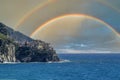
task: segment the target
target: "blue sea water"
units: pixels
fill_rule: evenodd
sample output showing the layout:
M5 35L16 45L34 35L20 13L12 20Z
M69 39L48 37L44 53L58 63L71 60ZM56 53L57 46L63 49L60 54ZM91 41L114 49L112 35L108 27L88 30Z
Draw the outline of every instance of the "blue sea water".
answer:
M120 80L120 54L62 54L58 56L63 59L68 59L65 61L67 62L51 63L22 63L4 64L0 64L0 80ZM67 60L70 60L70 62L68 61Z

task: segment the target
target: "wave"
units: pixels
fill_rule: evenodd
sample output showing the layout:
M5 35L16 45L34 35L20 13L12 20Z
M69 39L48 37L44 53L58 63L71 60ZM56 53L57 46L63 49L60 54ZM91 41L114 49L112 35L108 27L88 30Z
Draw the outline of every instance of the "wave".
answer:
M1 64L17 64L21 62L2 62L4 63L0 63Z
M72 61L65 59L63 60L62 60L55 62L50 61L46 63L67 63Z
M27 62L29 63L67 63L72 61L66 59L62 59L62 60L55 62L51 61L45 62ZM26 62L2 62L4 63L0 63L1 64L15 64L26 63Z
M58 61L61 63L71 62L72 61L66 59L64 60Z

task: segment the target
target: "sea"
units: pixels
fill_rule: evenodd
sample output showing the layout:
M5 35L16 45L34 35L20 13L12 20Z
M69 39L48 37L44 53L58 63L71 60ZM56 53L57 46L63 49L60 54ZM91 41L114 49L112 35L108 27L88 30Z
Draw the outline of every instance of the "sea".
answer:
M0 80L120 80L120 54L105 54L101 53L103 54L59 54L59 57L63 60L59 62L53 62L55 63L50 62L44 63L40 62L42 63L8 63L0 64Z

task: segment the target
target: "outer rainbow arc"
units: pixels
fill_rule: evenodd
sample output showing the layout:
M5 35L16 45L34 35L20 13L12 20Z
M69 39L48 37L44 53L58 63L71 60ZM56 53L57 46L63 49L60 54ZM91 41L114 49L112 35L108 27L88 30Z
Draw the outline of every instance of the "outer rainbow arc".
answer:
M39 5L29 12L23 16L17 24L16 24L15 28L16 30L19 26L20 28L20 25L32 15L39 10L43 8L53 2L58 1L56 0L47 0L47 1ZM98 0L98 2L99 2L108 6L109 7L110 7L120 13L120 10L119 10L115 7L105 1Z
M53 22L57 19L59 19L63 18L67 16L77 16L75 17L85 16L91 19L94 19L105 25L110 29L119 37L120 37L119 33L115 30L111 27L113 26L111 26L105 22L95 17L83 14L66 14L68 15L64 15L56 17L46 22L42 25L40 26L35 30L34 29L33 33L29 36L32 37L45 26Z
M17 24L16 23L15 29L17 29L27 18L28 20L28 16L29 17L39 10L40 9L44 8L46 6L50 3L56 1L54 0L48 0L44 2L33 9L23 16Z
M106 6L111 7L111 8L119 13L120 13L120 10L117 8L108 3L109 2L98 0L98 2L99 2L106 5Z

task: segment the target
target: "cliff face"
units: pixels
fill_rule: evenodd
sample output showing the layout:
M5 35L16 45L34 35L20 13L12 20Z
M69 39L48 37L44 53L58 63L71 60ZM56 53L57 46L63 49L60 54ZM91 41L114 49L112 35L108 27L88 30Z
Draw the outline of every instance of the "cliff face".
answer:
M59 61L59 59L54 49L53 50L53 46L52 48L49 43L45 43L44 41L36 40L34 40L26 36L19 32L17 32L13 30L5 25L1 23L0 24L0 62L42 62L55 61Z
M4 39L5 40L1 39L0 40L0 62L16 62L15 51L15 44L13 44L10 40Z

